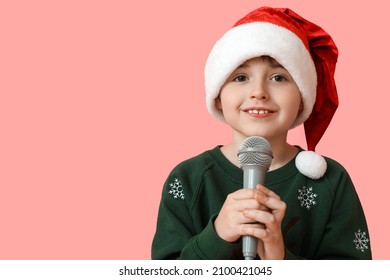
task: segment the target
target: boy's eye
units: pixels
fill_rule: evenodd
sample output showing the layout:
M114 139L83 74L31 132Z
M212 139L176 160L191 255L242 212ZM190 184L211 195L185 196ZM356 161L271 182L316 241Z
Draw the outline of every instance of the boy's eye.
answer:
M277 82L282 82L288 80L282 75L279 74L272 76L271 80L273 80Z
M233 81L238 82L243 82L248 80L248 77L244 75L238 75L234 77L233 80Z

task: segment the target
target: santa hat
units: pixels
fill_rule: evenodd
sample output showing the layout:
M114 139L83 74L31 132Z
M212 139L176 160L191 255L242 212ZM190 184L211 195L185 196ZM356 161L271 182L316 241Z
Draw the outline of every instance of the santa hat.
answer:
M292 128L304 123L308 151L300 153L296 159L296 165L299 171L310 178L317 179L322 177L326 170L326 162L322 157L314 152L316 146L326 130L338 106L338 99L334 77L335 67L338 55L338 50L331 37L320 27L308 21L289 9L285 8L278 8L262 7L251 12L240 20L217 41L210 53L206 63L205 70L206 103L209 112L220 120L225 121L222 111L217 108L215 101L219 94L222 87L232 72L243 63L252 58L262 56L270 56L279 62L290 74L299 88L303 103L303 110L298 116L294 123Z

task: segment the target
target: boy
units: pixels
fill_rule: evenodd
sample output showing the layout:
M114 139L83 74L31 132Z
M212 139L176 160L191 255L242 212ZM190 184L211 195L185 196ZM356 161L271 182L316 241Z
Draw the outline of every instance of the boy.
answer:
M350 177L343 167L332 159L322 157L313 151L329 124L338 105L336 86L333 78L338 52L333 40L325 31L288 9L278 9L263 7L250 13L240 20L217 41L208 58L205 69L206 101L209 112L232 128L233 133L232 142L223 146L218 146L178 165L170 174L164 186L152 251L152 259L242 259L241 246L241 237L247 235L258 238L257 254L259 259L372 259L366 220L358 197ZM242 189L243 174L237 158L238 147L246 138L254 135L263 136L272 146L273 158L270 169L267 173L264 186L258 185L256 190ZM287 134L290 129L303 123L305 128L309 152L287 143Z

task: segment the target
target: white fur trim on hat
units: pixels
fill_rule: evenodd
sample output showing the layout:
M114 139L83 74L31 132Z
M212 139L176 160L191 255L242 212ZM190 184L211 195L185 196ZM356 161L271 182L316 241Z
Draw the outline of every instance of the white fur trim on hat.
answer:
M301 151L296 157L295 162L296 166L300 173L312 179L318 179L322 178L325 173L327 169L327 164L324 158L320 155L312 151Z
M205 70L206 103L209 112L220 120L225 121L222 111L215 107L215 100L218 96L222 87L232 72L238 67L246 61L252 58L262 56L270 56L279 62L290 74L299 88L302 97L303 105L303 110L294 123L293 127L297 126L302 123L309 117L316 99L316 91L317 81L316 68L309 52L299 37L294 33L288 29L268 22L252 22L236 26L225 33L216 43L210 53L206 63Z

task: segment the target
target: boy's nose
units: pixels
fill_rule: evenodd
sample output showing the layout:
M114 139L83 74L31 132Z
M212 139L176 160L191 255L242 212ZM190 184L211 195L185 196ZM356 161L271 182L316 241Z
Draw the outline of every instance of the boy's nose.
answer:
M260 82L255 84L254 84L251 90L250 95L250 99L254 99L263 100L268 99L269 95L268 96L268 92L266 88L262 82Z

